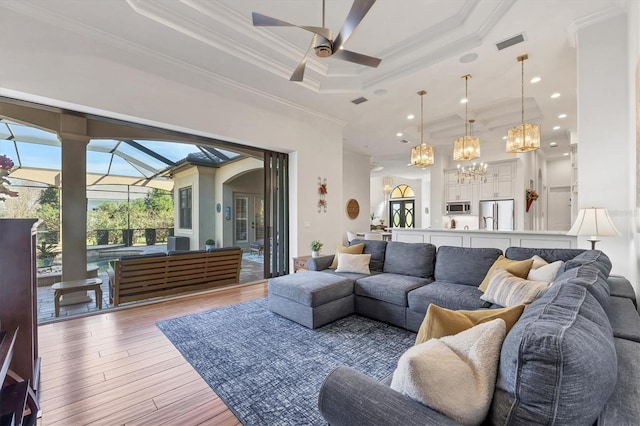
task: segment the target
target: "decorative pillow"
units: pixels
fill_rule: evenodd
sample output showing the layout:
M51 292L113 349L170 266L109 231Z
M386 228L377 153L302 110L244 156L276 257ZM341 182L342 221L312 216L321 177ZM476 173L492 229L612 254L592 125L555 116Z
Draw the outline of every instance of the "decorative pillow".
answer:
M460 423L467 425L480 425L487 415L493 396L501 347L505 336L505 322L498 318L471 328L458 334L430 340L410 348L401 356L392 377L391 388L442 413Z
M463 310L452 310L444 308L434 304L430 304L425 317L417 334L415 344L417 345L426 341L432 338L438 338L450 335L454 335L478 325L498 318L503 319L506 325L506 333L508 334L512 326L518 321L526 305L519 305L511 307L495 309Z
M333 260L331 265L328 267L331 269L337 268L338 262L338 256L340 253L357 254L362 254L364 247L364 243L354 244L356 245L348 246L338 245L336 249L336 253Z
M370 274L369 264L371 256L370 254L354 254L340 253L338 259L338 264L336 272L348 272L366 274Z
M563 266L564 262L560 260L558 261L535 268L532 267L527 276L527 280L538 281L553 282L555 279L559 270Z
M550 283L541 281L530 281L516 276L498 267L491 277L486 290L481 297L482 300L502 306L508 307L523 304L530 304L540 296L548 287Z
M531 268L532 269L536 269L549 264L548 263L545 259L537 255L535 255L531 258L533 261Z
M486 291L487 286L492 275L496 268L500 268L518 277L523 278L527 277L533 263L533 259L528 259L520 261L512 260L508 259L501 254L491 267L479 287L482 292Z

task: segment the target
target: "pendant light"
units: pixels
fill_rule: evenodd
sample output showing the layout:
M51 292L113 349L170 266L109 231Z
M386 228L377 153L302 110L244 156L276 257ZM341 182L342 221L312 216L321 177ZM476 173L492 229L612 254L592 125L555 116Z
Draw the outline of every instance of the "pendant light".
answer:
M424 89L418 92L421 98L421 107L420 140L421 144L411 148L411 166L422 168L426 168L434 163L434 151L433 146L429 145L424 142L424 128L423 105L423 96L427 93Z
M518 56L517 60L521 63L521 77L522 81L521 104L521 124L518 125L508 130L506 146L506 151L509 153L522 153L535 150L540 147L540 130L539 126L535 124L525 123L524 118L524 61L528 59L528 54Z
M465 80L465 132L464 136L458 138L454 141L453 158L454 161L467 161L480 157L480 138L468 134L468 81L472 76L467 74L461 77Z

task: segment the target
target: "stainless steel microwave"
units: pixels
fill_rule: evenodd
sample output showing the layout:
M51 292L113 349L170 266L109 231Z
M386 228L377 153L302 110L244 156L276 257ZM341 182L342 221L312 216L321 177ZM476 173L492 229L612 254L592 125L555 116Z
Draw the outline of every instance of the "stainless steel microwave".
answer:
M467 214L471 213L471 202L447 202L446 205L446 215Z

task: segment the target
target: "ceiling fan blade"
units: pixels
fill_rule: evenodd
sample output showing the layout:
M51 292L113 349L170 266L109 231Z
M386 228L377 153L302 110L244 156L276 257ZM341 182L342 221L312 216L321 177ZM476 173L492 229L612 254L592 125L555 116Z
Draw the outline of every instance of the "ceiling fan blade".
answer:
M335 49L338 49L345 44L347 40L375 2L377 0L354 0L352 7L338 35L334 41Z
M298 82L302 82L303 80L305 69L306 68L307 54L306 54L297 66L290 78L289 80L291 81Z
M381 59L373 57L350 51L342 49L338 49L332 56L333 57L343 60L375 68L381 63Z
M331 31L327 28L311 26L300 26L283 21L276 18L270 17L256 12L252 12L253 26L269 26L292 27L297 27L321 36L329 40L331 39Z
M253 25L256 26L296 26L296 25L274 18L254 12L252 12Z
M294 71L289 80L296 82L302 82L303 80L309 50L314 47L317 41L317 35L314 35L311 42L310 46L306 51L304 56Z

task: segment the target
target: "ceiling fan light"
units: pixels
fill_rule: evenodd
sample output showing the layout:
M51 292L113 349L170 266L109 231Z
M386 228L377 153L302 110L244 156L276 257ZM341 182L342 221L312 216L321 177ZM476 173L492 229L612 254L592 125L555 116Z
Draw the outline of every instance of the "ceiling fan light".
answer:
M538 125L527 123L522 123L508 130L506 146L506 151L509 153L522 153L532 151L540 148L540 128Z

